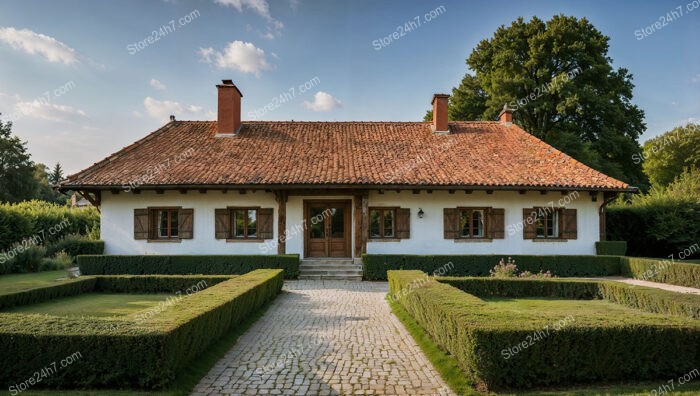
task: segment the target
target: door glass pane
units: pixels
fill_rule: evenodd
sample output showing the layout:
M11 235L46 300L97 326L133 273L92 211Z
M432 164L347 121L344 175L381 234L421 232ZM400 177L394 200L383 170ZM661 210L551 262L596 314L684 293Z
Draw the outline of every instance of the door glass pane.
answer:
M385 210L384 213L384 237L393 237L394 235L394 215L393 217L394 211L392 210Z
M344 208L331 208L331 236L334 238L344 238Z
M321 239L325 238L325 218L324 208L312 207L309 210L309 218L308 220L310 232L309 234L311 239Z
M372 210L371 212L370 210L370 237L373 238L377 238L381 237L380 230L380 221L381 217L380 215L380 211L376 210Z
M473 237L484 237L484 221L483 210L474 210L472 216L472 229L474 234Z
M248 223L247 228L247 237L250 238L256 238L257 236L257 211L255 210L248 210L247 213L247 219Z
M233 238L245 238L245 230L246 210L233 210Z

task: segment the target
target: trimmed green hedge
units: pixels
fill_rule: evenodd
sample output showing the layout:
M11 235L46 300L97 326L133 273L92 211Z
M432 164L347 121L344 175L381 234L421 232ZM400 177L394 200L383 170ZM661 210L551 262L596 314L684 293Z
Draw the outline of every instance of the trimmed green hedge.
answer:
M16 306L33 304L60 298L72 296L93 291L96 283L96 279L91 277L83 277L72 280L68 280L58 285L37 288L9 294L0 295L0 309L4 309Z
M599 241L595 242L596 252L597 255L606 255L625 256L627 249L627 241Z
M469 294L481 297L490 297L494 296L516 298L539 297L549 297L581 300L598 299L604 299L622 305L652 313L685 316L689 318L700 319L700 295L690 294L682 294L664 290L632 285L611 281L590 281L563 279L539 279L517 278L508 279L496 278L444 277L436 280L455 287Z
M363 262L363 272L365 280L387 280L387 270L420 270L425 272L432 273L451 262L454 267L444 275L455 276L489 276L489 272L502 258L513 257L519 270L526 270L534 273L550 271L556 276L561 277L606 276L620 274L619 258L614 256L572 255L376 255L366 254L362 256Z
M298 277L300 264L299 255L290 254L288 255L82 255L77 257L78 265L82 273L88 275L119 275L123 274L134 275L154 274L173 275L196 274L243 274L257 269L274 268L283 269L285 278L294 279Z
M696 288L700 288L700 264L685 263L678 261L665 260L630 257L621 257L621 274L627 277L631 277L643 280Z
M700 323L694 320L671 316L660 316L642 312L634 315L607 317L575 311L571 313L575 320L554 331L551 326L562 319L559 314L540 311L535 314L527 312L495 312L491 303L444 283L432 281L417 287L406 286L425 276L421 271L390 271L388 275L390 292L400 296L397 300L426 331L435 342L454 356L466 374L473 378L478 386L488 389L546 387L605 381L666 379L686 374L700 365ZM480 286L494 291L508 282L518 283L522 291L528 291L529 282L563 282L559 280L494 280L494 282L482 282ZM589 293L586 285L574 285L578 293ZM531 343L536 334L542 334L546 330L548 335ZM521 350L516 355L509 351L519 346ZM542 286L550 291L558 287ZM635 292L645 292L640 288Z
M232 278L232 276L167 276L163 275L145 276L85 276L56 285L40 287L9 294L0 295L0 310L16 306L34 304L90 292L127 293L175 293L180 292L203 281L206 282L200 286L209 287Z
M219 283L178 301L149 320L140 322L130 317L59 317L47 315L11 313L0 314L0 355L17 358L0 360L0 383L5 389L33 376L35 372L55 361L59 364L61 360L78 352L82 356L67 367L58 369L56 373L41 380L42 387L69 389L82 388L128 388L161 389L173 381L178 373L186 370L187 364L207 349L212 343L275 297L281 290L283 282L283 271L274 269L261 269ZM125 279L112 278L106 281L97 276L95 282L119 282L122 286L130 283ZM191 284L201 278L195 276L184 283Z

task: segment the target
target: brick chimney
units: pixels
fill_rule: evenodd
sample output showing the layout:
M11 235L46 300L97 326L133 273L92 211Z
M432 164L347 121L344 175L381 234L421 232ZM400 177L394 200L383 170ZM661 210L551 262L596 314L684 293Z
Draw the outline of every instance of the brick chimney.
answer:
M239 89L233 84L232 80L222 80L222 84L217 84L218 96L218 125L217 134L235 134L239 132L241 125L241 101L242 95Z
M513 110L507 107L507 103L506 105L505 103L503 108L499 114L499 120L506 125L511 125L512 123Z
M449 133L448 120L448 101L449 95L445 94L434 94L432 102L433 108L433 121L432 128L433 132L438 133Z

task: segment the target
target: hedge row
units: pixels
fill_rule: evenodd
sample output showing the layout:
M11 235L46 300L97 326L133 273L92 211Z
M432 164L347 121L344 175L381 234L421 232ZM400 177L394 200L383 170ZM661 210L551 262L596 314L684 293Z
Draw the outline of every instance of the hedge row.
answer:
M598 255L604 255L625 256L627 249L627 241L595 241L596 253Z
M77 257L78 265L82 273L88 275L119 275L123 274L134 275L154 274L173 275L198 274L243 274L257 269L274 268L283 269L285 278L293 279L298 277L300 264L299 255L290 254L288 255L82 255Z
M700 265L696 264L667 260L650 259L633 257L621 257L621 273L623 276L636 278L641 280L664 283L695 288L700 288Z
M510 279L496 278L475 278L445 277L436 279L443 283L448 284L472 295L483 297L506 297L513 298L536 297L549 297L582 300L597 299L605 299L618 304L652 313L684 316L695 319L700 319L700 295L690 294L683 294L657 289L632 285L611 281L590 281L559 279L544 280L540 279L514 278Z
M0 252L8 249L14 244L26 238L39 238L41 244L47 245L57 241L70 234L85 234L99 226L99 214L94 207L76 209L43 201L32 200L13 204L0 204Z
M666 198L652 199L647 202L634 203L630 205L615 205L606 207L606 237L611 240L627 241L627 255L638 257L666 257L669 253L682 251L700 240L700 202L693 202L687 197L680 199L670 197ZM696 252L696 257L700 257L700 252Z
M602 317L574 311L575 321L533 342L535 334L541 334L562 318L553 313L509 313L505 318L503 312L494 312L490 303L444 283L432 282L409 290L408 285L424 275L418 271L390 271L388 275L391 294L401 295L398 301L427 332L432 338L455 358L463 370L474 379L478 386L489 389L524 388L605 381L667 379L686 374L700 365L700 324L693 320L676 317L659 317L652 314L641 313L627 317ZM511 349L519 347L519 353L511 353ZM556 280L539 282L560 282Z
M77 295L83 293L88 293L94 290L96 282L96 278L84 277L72 280L68 280L63 283L53 286L42 287L18 292L9 294L4 294L0 295L0 309L4 309L15 306L27 305Z
M55 361L59 366L57 372L42 380L42 387L63 388L129 388L162 389L173 381L177 374L186 370L187 364L207 349L210 345L276 296L281 290L283 282L283 271L267 269L256 271L224 281L183 299L145 322L138 322L129 317L59 317L31 314L0 314L0 355L17 358L0 360L0 385L7 388L29 379L39 370ZM58 362L78 352L81 356L70 365L62 369ZM199 277L193 277L189 283L193 282Z
M452 263L451 269L445 273L440 270L441 274L452 276L489 276L489 272L502 258L513 257L519 270L526 270L534 273L550 271L556 276L562 277L605 276L620 274L620 267L619 258L615 256L569 255L376 255L366 254L362 256L363 262L363 272L365 280L387 280L387 270L420 270L425 272L432 273L442 268L448 263Z
M127 276L101 276L97 277L87 276L65 281L61 284L36 288L14 293L0 295L0 310L16 306L35 304L41 302L93 292L122 293L173 293L184 292L188 288L197 285L197 289L209 287L232 278L232 276Z

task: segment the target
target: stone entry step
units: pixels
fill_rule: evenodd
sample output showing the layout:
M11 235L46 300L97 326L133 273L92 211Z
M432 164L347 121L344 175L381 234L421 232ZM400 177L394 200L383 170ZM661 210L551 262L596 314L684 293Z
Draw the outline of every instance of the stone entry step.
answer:
M355 264L352 259L315 258L302 260L300 267L300 275L299 279L312 280L346 280L361 281L363 273L361 264Z

